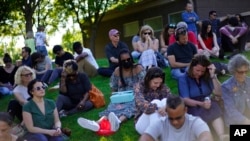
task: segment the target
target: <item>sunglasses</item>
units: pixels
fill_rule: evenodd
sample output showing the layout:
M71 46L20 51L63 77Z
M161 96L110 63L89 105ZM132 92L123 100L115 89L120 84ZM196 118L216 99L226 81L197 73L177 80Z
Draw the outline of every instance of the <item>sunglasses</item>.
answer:
M29 73L25 74L21 74L21 76L28 77L32 76L32 73Z
M216 17L218 15L214 14L212 15Z
M130 62L131 60L131 58L128 58L120 61L124 62Z
M151 35L151 32L145 32L142 34L146 35L149 34L147 35Z
M76 77L77 74L68 74L67 77Z
M184 27L180 27L182 28L178 28L176 31L176 33L181 34L179 35L183 35L187 33L187 29Z
M45 90L46 87L44 86L38 86L36 87L32 90L40 91L41 90Z
M176 25L174 24L169 24L169 28L176 28Z

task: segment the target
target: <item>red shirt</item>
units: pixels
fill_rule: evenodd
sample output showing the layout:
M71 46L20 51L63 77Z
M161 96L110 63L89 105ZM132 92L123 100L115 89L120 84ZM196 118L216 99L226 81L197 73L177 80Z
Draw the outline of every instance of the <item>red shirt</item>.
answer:
M213 37L209 37L205 39L202 39L206 47L210 50L212 50L213 46ZM199 49L203 49L199 41L198 43L198 47Z
M195 45L197 45L197 39L194 33L195 32L189 31L188 32L188 41L194 44ZM176 40L174 34L172 34L171 36L170 34L169 41L169 45L170 45L176 42Z

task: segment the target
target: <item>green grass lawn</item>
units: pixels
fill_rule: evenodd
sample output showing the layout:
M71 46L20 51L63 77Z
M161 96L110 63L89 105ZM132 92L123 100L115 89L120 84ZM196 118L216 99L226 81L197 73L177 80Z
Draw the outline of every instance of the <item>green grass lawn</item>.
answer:
M72 131L71 138L70 136L70 141L135 141L139 139L139 134L135 131L133 118L131 119L122 124L119 130L114 134L110 136L105 137L97 135L96 133L82 128L77 124L77 119L78 117L82 117L90 119L95 120L99 119L98 112L103 111L106 107L102 107L104 108L94 109L92 110L84 113L80 113L70 116L64 117L61 119L63 127L67 127L71 129ZM93 84L97 87L104 93L106 102L106 106L107 106L110 101L109 99L111 90L110 91L109 82L109 78L100 76L99 75L95 77L90 79ZM178 94L177 82L171 78L170 73L170 68L165 68L164 70L166 74L166 77L165 82L170 89L173 94ZM14 97L11 96L4 96L6 97L1 97L0 102L0 111L6 111L8 103L8 101L12 98ZM58 93L57 91L52 92L46 91L46 97L52 99L56 100ZM107 66L108 63L106 59L98 59L97 61L100 66ZM228 78L228 76L223 76L218 78L222 82ZM250 56L250 52L245 52L247 53L243 53L249 58ZM219 61L221 60L215 59L212 60L215 61ZM226 62L229 60L226 60L222 62Z

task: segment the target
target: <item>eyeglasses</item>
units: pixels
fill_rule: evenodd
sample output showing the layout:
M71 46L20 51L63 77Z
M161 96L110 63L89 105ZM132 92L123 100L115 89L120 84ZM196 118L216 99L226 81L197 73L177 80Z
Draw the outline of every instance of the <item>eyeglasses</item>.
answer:
M151 35L151 32L145 32L142 34L146 35L149 34L147 35Z
M218 14L214 14L212 15L216 17L217 15Z
M241 75L243 74L247 74L249 71L250 70L240 71L237 70L236 72Z
M32 90L40 91L41 90L45 90L46 87L44 86L38 86L36 87Z
M169 117L167 118L171 121L176 121L174 120L178 121L181 120L184 116L185 114L181 116L175 118Z
M124 62L130 62L131 60L131 58L128 58L120 61Z
M29 73L25 74L21 74L21 76L28 77L32 76L32 73Z
M112 36L116 37L119 37L121 35L117 34Z

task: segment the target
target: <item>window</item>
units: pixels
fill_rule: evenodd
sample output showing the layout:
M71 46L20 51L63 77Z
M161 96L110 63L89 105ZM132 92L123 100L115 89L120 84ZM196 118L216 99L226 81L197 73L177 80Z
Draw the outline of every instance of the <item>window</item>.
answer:
M178 22L182 21L182 17L181 16L182 11L177 12L171 13L168 15L168 19L169 23L173 24L177 24Z
M124 37L128 37L131 36L136 35L139 30L139 22L138 21L134 21L134 22L127 23L123 25L124 31L123 29L124 33Z
M161 16L156 16L158 17L149 18L144 20L144 24L150 25L156 33L156 31L161 31L163 27L163 23L162 18Z

